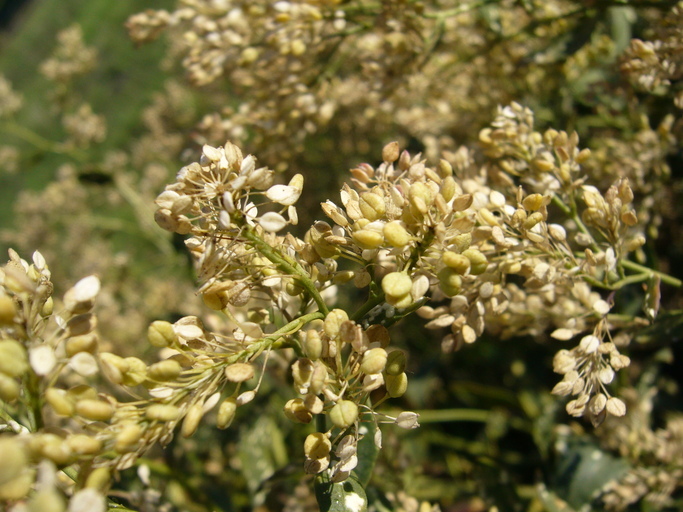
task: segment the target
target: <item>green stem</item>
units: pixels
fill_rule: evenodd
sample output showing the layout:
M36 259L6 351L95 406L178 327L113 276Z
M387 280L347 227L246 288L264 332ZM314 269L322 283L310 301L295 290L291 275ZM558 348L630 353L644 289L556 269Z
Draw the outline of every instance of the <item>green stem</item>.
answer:
M300 264L288 256L284 255L264 241L251 227L246 227L242 233L245 238L250 241L253 245L260 253L277 266L278 269L294 277L306 290L316 303L323 317L330 312L316 287L306 271L302 268Z
M681 287L683 283L681 280L669 275L649 268L629 260L623 260L619 263L625 268L636 271L646 274L646 279L654 275L658 276L661 280L663 282L672 286Z
M27 142L36 148L48 152L67 155L79 161L86 161L86 153L69 146L46 139L35 132L25 127L13 122L6 122L0 125L0 130L15 136Z

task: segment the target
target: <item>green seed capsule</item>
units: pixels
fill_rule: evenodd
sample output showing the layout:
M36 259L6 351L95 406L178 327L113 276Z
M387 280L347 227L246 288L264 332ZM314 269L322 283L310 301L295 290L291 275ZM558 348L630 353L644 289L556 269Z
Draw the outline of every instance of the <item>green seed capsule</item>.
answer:
M329 412L329 417L335 427L342 428L346 428L353 424L357 420L359 412L358 406L355 402L348 400L342 400L336 403Z
M225 429L229 427L233 420L236 412L237 406L235 398L231 397L227 398L220 404L217 415L217 420L216 424L219 429Z
M387 360L385 367L385 373L389 376L395 376L399 375L405 371L406 363L406 357L404 352L400 350L394 350L388 353Z
M320 459L329 455L331 448L331 443L329 438L323 433L317 432L308 435L304 443L304 452L307 458L312 459Z
M169 322L163 321L155 321L148 327L148 339L151 345L160 348L162 348L174 345L178 339L173 327Z
M395 398L400 397L406 392L408 383L408 379L406 373L402 373L394 376L392 375L386 375L385 380L385 386L390 397Z

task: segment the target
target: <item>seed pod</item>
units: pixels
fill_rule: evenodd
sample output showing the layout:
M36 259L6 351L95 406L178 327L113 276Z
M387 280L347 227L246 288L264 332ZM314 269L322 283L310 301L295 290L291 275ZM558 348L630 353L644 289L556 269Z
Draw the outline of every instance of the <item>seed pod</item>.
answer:
M452 240L452 244L454 245L457 252L461 253L466 250L470 247L472 241L472 237L471 233L462 233L455 236Z
M250 380L254 375L254 369L252 365L247 363L235 363L225 368L225 375L227 380L234 383L244 382Z
M36 492L29 501L28 506L25 510L28 512L64 512L65 508L65 503L62 494L52 487L43 487Z
M285 405L284 410L286 417L292 421L300 423L309 423L312 418L312 414L306 407L304 402L301 398L297 398L288 401Z
M100 467L93 470L88 476L85 482L84 488L93 489L103 492L107 490L110 484L111 480L111 473L109 469L105 467Z
M531 194L525 197L522 202L523 207L528 211L535 211L542 207L544 202L544 198L541 194L535 193L536 194Z
M98 340L96 333L90 333L85 335L72 337L66 340L65 348L67 356L71 357L81 352L87 352L92 354L96 353Z
M314 366L310 359L304 358L299 358L292 366L292 375L295 383L298 388L308 388L314 370Z
M87 419L95 421L108 421L113 415L115 411L113 406L107 402L95 399L84 399L77 402L76 405L75 410L77 414Z
M372 221L380 219L385 213L386 207L384 198L377 194L370 192L365 192L360 195L359 207L365 219Z
M2 464L0 464L0 486L18 477L26 467L28 463L25 449L23 443L19 441L18 437L4 436L0 438L0 452L2 455Z
M341 400L335 404L329 412L329 417L335 427L342 428L346 428L353 424L358 418L359 411L358 406L355 402L348 400Z
M155 321L148 327L148 339L151 345L160 348L171 346L177 343L178 339L171 323L164 321Z
M400 221L391 221L384 225L383 232L384 237L387 242L394 247L405 247L411 240L411 236L407 230L405 229Z
M387 362L387 352L382 348L375 348L368 350L364 353L362 362L360 368L363 373L370 375L381 373L384 369Z
M147 378L147 366L143 361L135 357L126 357L124 360L128 367L126 371L122 373L122 383L127 386L135 386L144 382Z
M406 373L402 373L398 375L387 375L385 379L385 386L390 397L395 398L402 396L406 392L408 383L408 379Z
M400 350L394 350L388 353L387 360L385 367L385 373L390 376L395 376L399 375L405 371L406 363L406 357L404 352Z
M354 232L352 235L353 240L363 249L374 249L379 247L383 244L384 240L383 234L376 231L361 229Z
M367 329L366 334L368 338L371 343L379 343L382 348L386 348L390 343L390 335L388 330L384 325L376 324L371 326Z
M224 400L220 405L218 411L216 424L219 429L224 429L228 428L234 419L237 407L236 401L234 397L229 397Z
M323 433L317 432L308 435L304 443L304 452L307 458L312 459L320 459L329 455L331 448L331 443L329 438Z
M399 157L400 150L398 142L392 141L384 146L382 152L382 157L384 162L392 163L396 161Z

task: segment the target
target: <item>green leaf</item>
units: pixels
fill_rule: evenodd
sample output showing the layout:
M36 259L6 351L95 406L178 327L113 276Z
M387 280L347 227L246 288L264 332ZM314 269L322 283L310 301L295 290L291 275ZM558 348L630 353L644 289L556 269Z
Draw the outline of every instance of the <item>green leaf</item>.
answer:
M274 420L267 416L261 416L254 425L243 429L240 436L239 455L242 466L242 471L248 483L249 488L252 493L256 492L264 481L270 477L279 469L286 465L288 461L286 447L282 433Z
M369 484L379 451L375 445L374 438L377 431L377 426L372 423L362 423L361 430L367 427L367 432L363 432L363 437L358 441L357 450L358 464L354 471L359 482L365 487Z
M365 512L367 509L367 497L363 486L353 473L345 482L336 483L331 482L326 472L316 478L314 487L316 496L321 512Z

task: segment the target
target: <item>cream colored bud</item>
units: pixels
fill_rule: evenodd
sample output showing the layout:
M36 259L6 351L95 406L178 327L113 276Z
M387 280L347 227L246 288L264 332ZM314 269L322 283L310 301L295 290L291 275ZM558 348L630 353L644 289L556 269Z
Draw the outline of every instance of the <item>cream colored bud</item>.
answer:
M304 452L306 457L310 459L319 459L328 456L331 450L331 443L329 438L323 433L317 432L308 435L304 443Z
M168 347L177 343L178 339L171 323L164 321L155 321L148 327L148 339L151 345L160 348Z
M153 421L169 422L177 419L180 414L180 409L176 406L169 404L153 404L148 406L145 412L146 418Z
M41 314L43 317L47 317L51 315L53 311L54 306L54 302L52 297L48 297L43 305L41 309Z
M446 178L452 176L453 172L453 168L451 164L446 160L444 159L440 159L438 168L439 170L440 175L444 178Z
M2 454L2 462L0 465L0 486L18 477L26 467L28 462L24 445L17 437L11 436L2 436L0 439L0 454Z
M16 305L11 297L7 295L0 295L0 326L12 325L17 311Z
M462 279L459 273L453 269L446 267L439 271L437 276L439 280L439 287L444 294L450 297L452 297L459 294L462 284Z
M52 487L43 487L36 492L29 501L26 512L64 512L65 508L65 502L61 493Z
M418 212L423 214L427 212L428 208L434 201L434 197L431 190L423 182L416 182L411 185L409 191L409 198L411 206Z
M119 432L115 439L114 449L119 453L127 453L135 451L140 440L142 438L143 432L142 428L137 424L129 423Z
M147 366L143 361L135 357L128 357L124 359L129 368L126 371L122 373L122 383L127 386L136 386L146 381L147 379Z
M80 352L87 352L92 354L96 353L97 349L98 339L96 333L90 333L85 335L71 337L66 340L65 348L67 356L71 357Z
M379 247L383 244L384 240L383 234L376 231L361 229L354 232L352 235L353 240L363 249L374 249Z
M100 452L102 448L102 442L96 438L83 434L73 434L66 438L66 444L70 450L79 455L94 455Z
M320 358L322 354L323 346L320 336L317 330L313 329L309 329L306 333L305 339L303 343L305 352L308 357L312 360L316 360Z
M409 275L404 272L392 272L384 276L381 285L383 290L388 297L393 297L395 298L402 297L410 293L412 286L412 281Z
M385 145L382 151L382 157L384 162L392 163L396 161L399 157L400 151L398 142L394 141Z
M442 260L446 266L456 271L458 274L463 275L469 271L470 267L470 260L466 256L450 251L445 251L442 256Z
M387 360L385 367L385 373L389 376L395 376L399 375L405 371L406 363L406 356L404 352L400 350L394 350L388 353Z
M467 257L470 261L470 273L473 275L479 275L485 272L488 265L488 261L485 255L476 249L466 249L462 254Z
M229 303L229 296L228 292L224 291L218 291L214 292L210 291L209 292L203 293L202 296L203 303L212 310L219 311L223 310Z
M231 424L234 418L236 413L237 407L236 399L233 397L228 397L221 403L218 409L217 416L216 424L219 429L224 429L228 428Z
M292 366L292 374L295 384L300 388L306 388L309 384L314 370L314 366L311 360L306 358L299 358Z
M407 230L405 229L400 221L391 221L384 225L383 232L384 237L387 242L394 247L405 247L410 242L412 238Z
M164 382L174 380L180 375L182 368L178 361L171 359L166 359L150 366L148 370L148 375L150 379L160 382Z
M555 168L554 163L544 158L539 156L532 159L530 163L533 170L537 172L550 172Z
M309 392L315 395L320 394L324 390L326 383L328 375L327 368L323 363L317 362L314 366L314 368L310 378L310 382L308 388Z
M360 195L359 207L365 219L372 221L374 221L384 216L386 209L384 198L377 194L370 192L365 192Z
M340 329L342 323L349 320L348 314L344 310L338 309L333 309L326 317L324 321L324 330L327 335L331 338L336 338L339 334Z
M406 392L408 383L407 373L403 372L397 375L391 375L387 374L385 378L385 386L387 390L388 395L393 398L401 397Z
M15 478L3 484L0 484L0 501L5 500L11 501L24 499L30 491L34 481L35 471L25 471Z
M73 452L63 438L53 434L42 434L39 443L39 454L48 459L58 466L70 464L73 460Z
M329 412L329 417L334 426L340 428L346 428L353 424L358 419L359 411L358 406L355 402L348 400L341 400L335 404Z
M288 401L284 408L285 416L292 421L300 423L310 423L312 416L311 412L306 407L302 398L297 398Z
M75 405L73 401L64 390L52 387L48 387L45 392L45 398L48 403L57 414L65 416L70 416L74 414L75 410Z
M76 402L75 410L77 414L87 419L95 421L108 421L113 416L115 411L113 406L109 403L104 401L93 399L84 399Z
M1 372L0 373L0 400L1 400L7 403L12 403L19 397L20 393L20 388L19 384L16 379L9 376Z
M370 375L379 373L383 371L387 362L387 352L382 348L372 348L364 353L360 369L364 373Z
M455 248L457 252L462 253L470 247L472 241L472 237L471 233L462 233L457 235L452 239L452 243Z
M530 230L540 222L544 220L543 214L539 212L535 212L530 215L527 218L522 224L525 230Z
M101 492L105 492L108 488L111 482L111 473L109 468L104 467L100 467L93 470L88 476L85 482L84 487L90 489L95 489Z
M12 339L2 339L0 342L0 371L11 377L18 377L27 371L29 367L27 353L23 345L17 341Z
M525 210L530 211L535 211L542 207L544 203L544 197L540 194L537 193L526 196L523 200L522 203Z
M445 177L442 182L440 188L440 192L446 202L449 202L455 195L457 191L456 183L453 177L449 175L449 176Z
M204 414L202 403L194 403L188 410L183 421L181 429L181 435L186 438L191 437L195 433Z
M247 363L235 363L225 368L225 376L228 381L238 383L247 381L254 377L255 372L253 366Z

